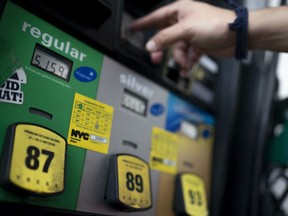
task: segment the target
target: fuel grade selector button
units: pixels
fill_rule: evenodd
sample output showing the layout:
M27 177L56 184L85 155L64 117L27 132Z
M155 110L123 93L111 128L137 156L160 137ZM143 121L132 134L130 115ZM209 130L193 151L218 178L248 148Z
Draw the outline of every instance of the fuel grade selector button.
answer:
M175 189L174 203L173 207L174 211L177 215L198 216L207 216L208 214L207 203L206 199L205 184L201 177L192 173L180 173L182 174L177 174L175 184L176 184Z
M119 154L117 155L112 155L110 159L108 175L106 185L105 198L109 204L118 209L125 211L143 211L148 209L152 207L152 195L151 188L150 169L148 163L140 158L132 155L124 154Z
M2 186L14 192L20 192L24 194L45 196L59 194L64 190L65 166L66 150L67 144L65 139L54 131L39 125L23 123L17 123L10 126L7 131L5 143L1 159L1 177L0 182Z

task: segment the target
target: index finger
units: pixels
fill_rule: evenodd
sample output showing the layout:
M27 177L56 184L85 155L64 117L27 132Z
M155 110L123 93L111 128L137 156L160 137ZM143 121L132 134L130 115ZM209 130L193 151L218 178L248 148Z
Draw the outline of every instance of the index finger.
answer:
M164 27L169 26L174 23L177 22L177 17L178 11L176 6L177 2L175 2L168 5L162 7L149 14L142 17L138 19L132 24L131 29L132 30L140 30L155 27L163 28Z

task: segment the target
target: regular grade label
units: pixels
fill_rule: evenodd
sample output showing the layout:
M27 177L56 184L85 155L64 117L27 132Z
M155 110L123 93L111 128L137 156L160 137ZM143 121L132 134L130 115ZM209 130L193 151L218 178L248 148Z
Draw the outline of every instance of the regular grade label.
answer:
M9 178L14 185L28 191L40 194L51 194L63 191L64 187L64 179L66 140L55 133L45 128L39 126L26 124L18 124L15 129L13 147L11 155L11 162Z

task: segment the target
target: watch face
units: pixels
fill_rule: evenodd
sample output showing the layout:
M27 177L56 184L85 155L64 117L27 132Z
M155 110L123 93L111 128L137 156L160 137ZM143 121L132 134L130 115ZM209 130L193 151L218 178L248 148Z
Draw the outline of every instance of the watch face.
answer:
M36 125L19 123L12 126L10 132L8 132L9 140L6 144L9 150L4 152L3 158L7 158L8 159L4 168L4 172L2 168L2 173L5 177L6 184L12 186L28 193L37 195L49 195L59 193L64 190L65 165L66 149L66 140L54 132L46 128Z

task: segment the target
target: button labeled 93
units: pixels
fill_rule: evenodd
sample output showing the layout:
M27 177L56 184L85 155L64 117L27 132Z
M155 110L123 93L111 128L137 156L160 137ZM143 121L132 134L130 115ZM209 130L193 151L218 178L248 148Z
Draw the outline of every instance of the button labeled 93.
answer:
M22 123L11 125L7 132L5 144L2 154L1 163L1 184L5 187L14 191L20 190L19 191L33 195L51 195L59 193L64 190L64 175L66 151L66 141L63 137L49 129L38 125Z
M205 216L209 215L208 214L207 204L206 197L205 186L204 182L202 178L192 173L181 173L183 174L178 174L176 177L176 182L174 202L174 210L176 214L182 215Z

